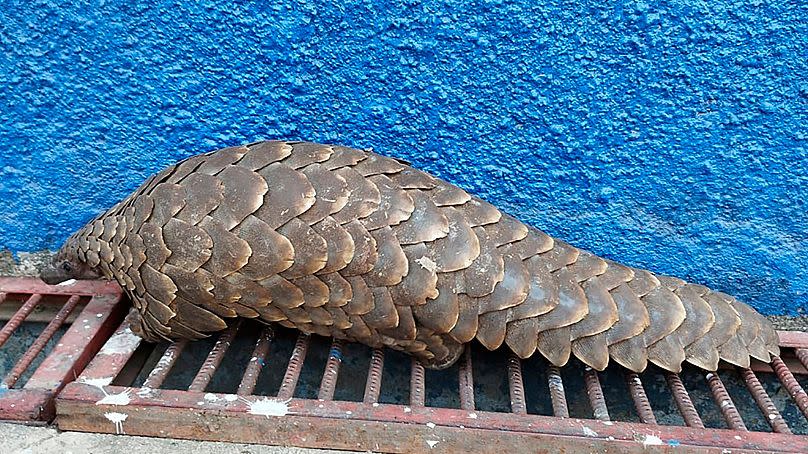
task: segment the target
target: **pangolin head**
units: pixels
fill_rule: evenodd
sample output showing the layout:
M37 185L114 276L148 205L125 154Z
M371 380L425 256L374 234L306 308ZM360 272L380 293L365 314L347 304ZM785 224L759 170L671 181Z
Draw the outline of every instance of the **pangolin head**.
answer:
M78 252L78 240L76 234L69 239L65 243L56 254L53 255L50 262L40 270L40 278L47 284L54 285L72 279L98 279L101 275L97 270L91 267L84 261L80 259Z

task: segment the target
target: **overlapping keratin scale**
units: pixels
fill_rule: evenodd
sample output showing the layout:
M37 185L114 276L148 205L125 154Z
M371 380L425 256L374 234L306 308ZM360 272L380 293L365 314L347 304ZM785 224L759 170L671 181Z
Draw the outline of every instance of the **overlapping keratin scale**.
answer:
M76 248L73 255L119 282L130 296L137 311L133 329L149 339L200 338L224 328L230 318L247 317L379 347L388 346L411 353L430 367L446 367L458 358L465 343L476 339L490 350L505 344L522 358L539 352L560 367L573 356L600 371L612 361L637 372L651 363L678 373L684 360L713 371L721 360L746 367L751 357L765 361L778 352L776 334L764 317L730 296L679 280L619 265L549 237L462 190L394 159L351 148L299 142L259 142L191 157L152 176L130 196L75 234L65 247Z

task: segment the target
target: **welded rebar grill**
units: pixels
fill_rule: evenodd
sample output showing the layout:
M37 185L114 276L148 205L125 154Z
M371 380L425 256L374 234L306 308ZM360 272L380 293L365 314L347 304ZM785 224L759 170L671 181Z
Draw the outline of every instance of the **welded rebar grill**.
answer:
M71 285L49 286L37 279L0 277L0 313L5 322L0 329L0 345L3 361L8 367L0 376L0 420L28 421L48 421L54 417L54 395L79 373L108 338L113 329L121 322L123 311L119 286L97 282L77 282ZM42 328L28 347L24 347L40 328Z
M110 387L127 361L135 361L141 340L131 334L124 322L113 337L117 349L103 349L77 382L66 387L59 399L59 422L62 429L271 444L398 452L421 452L426 449L485 451L485 446L522 451L554 451L563 446L568 452L589 452L595 447L614 446L625 452L639 451L651 444L729 449L783 451L808 451L808 437L797 435L770 396L759 377L786 390L797 408L803 411L805 394L793 372L780 357L770 364L709 374L692 370L683 375L657 371L635 374L621 371L624 393L603 393L616 385L613 378L577 363L561 370L545 364L546 381L538 379L532 365L509 353L501 356L507 412L493 411L480 389L493 389L477 369L484 368L475 349L467 348L456 367L438 376L455 376L454 403L435 407L433 394L446 394L446 384L430 382L431 375L416 361L406 364L389 362L405 358L398 354L387 356L383 349L367 349L365 362L354 362L357 353L344 342L298 334L290 351L283 353L280 344L291 345L291 332L253 324L233 325L215 338L189 387L165 390L166 377L176 372L179 357L188 353L190 344L183 341L169 344L151 363L144 360L143 381L140 388L129 382ZM240 334L250 341L242 349L251 355L240 369L225 371L224 375L236 374L232 394L210 389L216 375L237 352L232 348ZM647 386L657 376L682 420L682 426L660 424ZM700 386L710 395L724 421L722 428L706 428L701 410L711 403L702 396L696 406L691 391ZM748 394L731 396L720 375L735 373ZM761 412L772 431L748 430L746 422L762 416L749 413L750 403ZM634 422L627 422L614 399L618 394L634 413ZM352 400L334 399L341 385L355 390ZM547 409L533 402L529 388L547 398ZM584 418L570 417L573 407L581 413L581 399L589 405ZM792 363L798 363L799 349L783 348ZM265 377L278 376L276 392L266 387ZM107 396L127 395L120 405ZM798 432L805 434L807 417ZM131 344L121 349L123 337ZM800 340L808 347L808 334ZM388 390L404 384L408 389ZM389 378L396 372L407 376ZM744 407L735 406L743 397Z

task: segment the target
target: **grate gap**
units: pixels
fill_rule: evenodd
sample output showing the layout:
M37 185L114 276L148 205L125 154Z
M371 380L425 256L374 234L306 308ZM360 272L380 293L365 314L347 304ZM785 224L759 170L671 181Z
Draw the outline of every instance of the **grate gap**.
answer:
M188 391L194 391L198 392L205 391L213 376L224 358L234 339L241 323L241 319L237 319L235 322L219 335L199 370L188 388Z
M502 412L511 413L509 393L508 378L507 354L503 351L490 351L475 343L473 349L474 364L473 369L473 380L476 410Z
M384 366L382 371L381 390L378 402L380 403L406 405L410 405L410 392L411 358L403 353L393 350L384 350Z
M28 297L25 302L3 326L0 330L0 348L4 345L14 332L39 303L43 295L35 294Z
M450 367L442 370L426 370L425 379L426 384L425 405L429 407L435 407L459 409L461 406L460 397L456 390L460 388L460 365L457 363Z
M718 373L707 373L706 379L711 391L714 400L718 406L729 428L735 430L744 431L748 430L736 406Z
M135 351L129 359L123 366L110 384L117 386L132 386L151 368L150 361L155 355L156 351L161 350L162 344L158 344L141 342Z
M751 394L764 416L764 419L768 421L773 431L780 433L792 434L791 430L785 422L769 396L753 371L748 369L741 369L740 374L744 381L750 394Z
M90 298L85 296L55 295L43 295L38 303L13 331L6 343L0 347L0 374L6 387L17 389L24 387L46 358L61 341L62 337ZM31 298L31 294L18 294L8 293L6 299L0 306L7 311L14 310L5 314L7 323L18 314L21 306ZM58 315L62 318L61 324L54 318ZM71 305L72 309L65 315Z
M343 360L341 364L334 394L334 400L341 401L362 402L364 396L367 377L372 355L372 349L364 345L356 343L345 343L343 346Z
M276 396L280 388L286 369L297 339L298 333L290 329L275 326L275 336L269 347L269 350L265 358L263 369L259 375L255 388L252 394L264 396Z
M183 390L187 390L195 377L195 373L189 373L189 371L199 371L216 341L215 337L187 343L186 347L184 348L165 378L160 388L162 389Z
M245 372L252 363L253 352L260 333L260 324L252 321L245 321L238 330L220 364L211 378L205 391L232 394L237 393Z
M34 341L25 351L8 374L5 377L1 386L7 388L12 388L23 376L30 366L43 351L48 344L54 337L65 322L68 317L76 308L81 299L78 295L72 295L64 304L59 311L54 317L44 328Z

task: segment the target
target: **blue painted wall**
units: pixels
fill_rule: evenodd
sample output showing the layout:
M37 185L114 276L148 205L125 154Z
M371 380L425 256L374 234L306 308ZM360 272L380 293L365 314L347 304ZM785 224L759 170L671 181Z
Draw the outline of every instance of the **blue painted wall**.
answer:
M296 138L366 147L402 158L480 195L525 220L579 246L620 261L700 282L735 294L765 312L793 314L808 309L808 215L808 4L801 0L675 0L659 1L559 0L441 1L347 1L338 6L302 1L238 7L230 1L131 2L115 1L70 2L5 0L0 11L0 247L20 252L57 247L73 230L132 190L149 174L187 155L264 138Z

